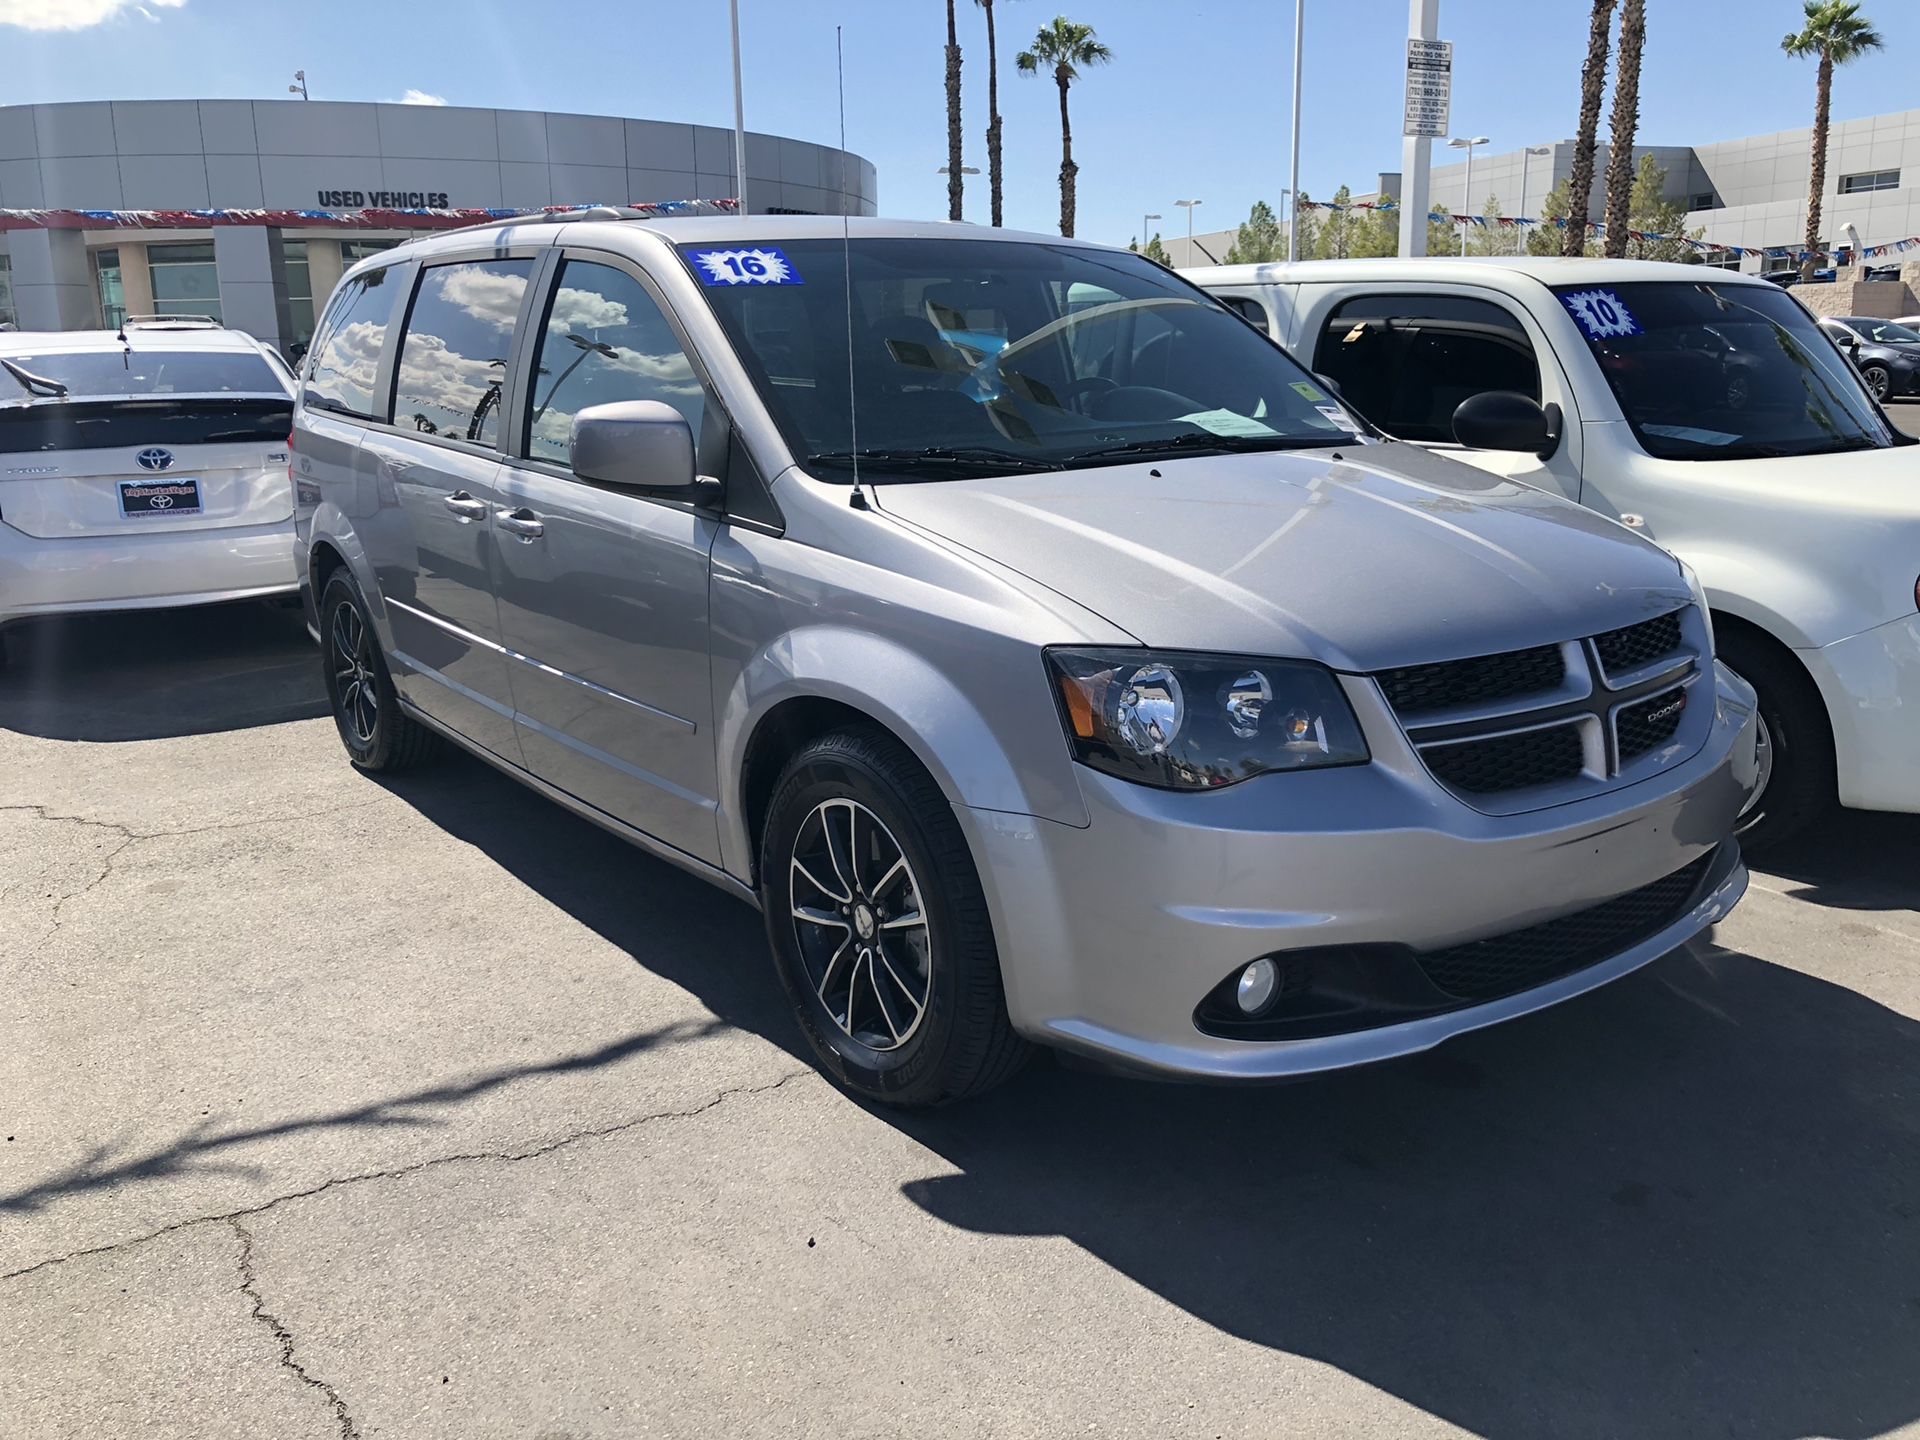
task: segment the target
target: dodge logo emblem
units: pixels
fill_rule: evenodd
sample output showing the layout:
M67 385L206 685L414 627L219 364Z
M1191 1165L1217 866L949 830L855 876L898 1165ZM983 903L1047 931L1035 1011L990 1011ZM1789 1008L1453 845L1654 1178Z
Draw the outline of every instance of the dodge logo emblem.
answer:
M139 452L135 457L137 462L141 467L150 471L163 471L169 469L175 461L171 451L158 447L152 447Z

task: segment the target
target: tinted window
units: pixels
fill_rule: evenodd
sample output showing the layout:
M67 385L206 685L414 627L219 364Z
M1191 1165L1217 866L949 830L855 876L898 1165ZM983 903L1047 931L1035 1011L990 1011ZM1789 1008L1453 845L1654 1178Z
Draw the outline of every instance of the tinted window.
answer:
M1471 297L1438 295L1376 295L1356 297L1339 304L1325 325L1317 349L1316 369L1340 384L1343 398L1387 432L1413 442L1452 442L1452 415L1462 401L1487 391L1513 391L1540 400L1539 370L1533 347L1517 318L1500 305Z
M304 403L318 408L334 410L365 418L384 418L384 406L376 405L374 392L392 306L393 290L388 269L371 271L345 284L330 309L325 335L309 358L305 372Z
M255 352L226 352L117 349L110 352L60 352L12 354L7 358L31 374L66 384L72 400L94 396L236 394L283 397L287 383L263 356ZM0 401L29 393L10 373L0 368Z
M1878 344L1888 344L1920 342L1920 333L1906 326L1889 321L1867 318L1849 320L1844 323L1868 342Z
M841 478L857 457L864 478L928 480L1093 463L1119 464L1151 455L1317 447L1350 442L1357 424L1276 346L1182 279L1140 256L1064 244L969 238L795 239L741 250L689 244L681 252L790 445L812 470ZM763 268L737 277L727 263L743 254Z
M1643 449L1659 458L1708 460L1816 454L1893 445L1894 434L1878 415L1855 372L1803 307L1778 287L1745 283L1638 282L1599 287L1556 287L1555 292L1572 313Z
M1268 330L1268 317L1264 308L1259 302L1249 297L1228 295L1215 296L1220 302L1240 315L1265 334Z
M499 426L499 403L519 313L534 261L527 258L432 266L423 269L399 353L393 411L394 423L427 434L444 435L488 445L496 444Z
M703 390L691 364L661 310L637 280L615 267L569 259L561 271L540 342L531 399L528 453L534 457L567 462L573 416L589 406L632 400L654 400L670 405L686 418L696 437L700 435L705 403Z

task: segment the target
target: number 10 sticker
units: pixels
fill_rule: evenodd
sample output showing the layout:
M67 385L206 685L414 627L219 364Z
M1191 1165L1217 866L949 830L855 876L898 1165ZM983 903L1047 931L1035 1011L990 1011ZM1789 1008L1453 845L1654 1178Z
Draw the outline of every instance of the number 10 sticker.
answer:
M701 278L708 286L731 285L786 285L803 283L793 265L778 248L764 247L741 249L707 250L692 252L692 258L698 267Z
M1605 288L1564 294L1559 298L1590 338L1596 340L1637 336L1645 333L1626 305L1616 293Z

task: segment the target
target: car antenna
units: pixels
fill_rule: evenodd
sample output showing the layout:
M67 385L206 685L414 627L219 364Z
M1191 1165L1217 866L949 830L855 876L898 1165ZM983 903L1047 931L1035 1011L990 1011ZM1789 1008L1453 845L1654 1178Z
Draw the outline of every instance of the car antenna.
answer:
M850 243L850 219L843 207L843 272L845 288L846 330L848 349L849 393L849 435L853 477L850 501L852 508L869 509L869 504L860 484L853 325ZM843 26L836 25L836 52L840 147L843 158L846 152L844 79Z

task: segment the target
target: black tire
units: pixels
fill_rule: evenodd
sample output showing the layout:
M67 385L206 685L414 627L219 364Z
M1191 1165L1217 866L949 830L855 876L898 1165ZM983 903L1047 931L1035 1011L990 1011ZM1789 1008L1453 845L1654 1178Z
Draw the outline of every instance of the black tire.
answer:
M1747 853L1757 853L1781 844L1836 804L1835 762L1830 724L1816 687L1803 670L1768 639L1740 630L1720 636L1718 657L1756 689L1764 742L1771 751L1771 771L1764 788L1736 827L1736 835Z
M787 763L770 802L760 850L760 893L776 968L819 1065L842 1086L870 1099L905 1108L938 1105L978 1095L1014 1076L1031 1052L1013 1029L1007 1015L990 916L968 846L942 791L911 753L880 727L859 727L813 740ZM846 868L829 849L824 865L808 844L827 841L827 817L851 816ZM840 977L849 975L843 1019L823 995L839 997L828 952L838 957L841 931L853 953ZM860 1037L909 1017L916 986L924 998L908 1032L877 1045ZM896 850L908 869L889 885L873 871L895 874L888 857ZM807 884L808 864L828 871L827 884ZM829 915L825 922L796 919L796 906ZM857 995L862 953L867 958L868 991ZM836 892L846 892L852 904L839 907Z
M323 590L320 605L321 664L337 731L354 764L363 771L388 773L406 770L438 758L444 746L438 736L402 711L364 599L346 567L332 572ZM343 649L351 643L356 663L350 670ZM348 640L350 634L364 640Z
M1861 375L1875 399L1883 403L1889 402L1892 398L1891 374L1886 366L1878 363L1869 363L1861 367Z

